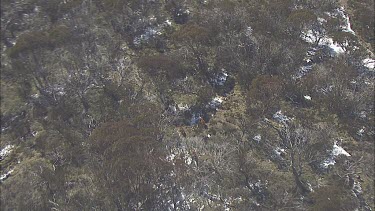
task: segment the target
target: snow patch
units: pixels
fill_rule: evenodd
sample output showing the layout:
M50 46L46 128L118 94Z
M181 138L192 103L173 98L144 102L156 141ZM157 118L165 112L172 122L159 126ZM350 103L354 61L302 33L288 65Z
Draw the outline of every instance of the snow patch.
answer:
M328 94L330 92L334 90L332 89L336 86L332 85L328 85L325 87L323 87L318 90L320 92L324 94Z
M355 182L354 185L353 189L356 194L361 194L363 192L360 182Z
M211 80L213 84L220 86L223 86L227 80L227 79L229 75L225 70L226 69L222 69L221 72L216 75L215 78L214 78Z
M305 66L301 66L299 69L297 74L295 75L297 76L293 76L293 79L299 79L306 75L307 73L311 71L313 66L311 65L303 65Z
M4 181L6 179L12 174L14 170L12 169L10 170L6 173L1 175L0 178L0 182Z
M335 42L334 43L332 38L327 38L325 41L326 45L330 47L332 50L335 56L336 55L341 54L345 52L345 48L344 50L340 45Z
M171 153L166 157L166 160L172 163L172 165L176 165L175 164L176 159L181 158L187 165L191 165L194 161L192 156L189 153L189 152L182 147L183 148L177 148L171 149Z
M189 110L189 106L186 104L178 104L177 106L180 111L185 111Z
M190 125L194 125L198 123L200 118L201 118L201 115L197 113L193 113L190 121Z
M4 147L0 152L0 160L4 160L3 159L10 154L14 147L14 145L8 145Z
M299 68L297 73L293 77L294 81L295 79L299 79L301 78L311 71L313 67L314 63L315 62L311 59L316 55L317 48L310 48L306 53L306 54L303 60L303 65L300 67Z
M209 107L216 110L222 103L223 101L223 97L219 96L217 96L211 100L208 105L208 107Z
M344 8L342 7L338 9L337 8L337 12L345 21L344 25L341 26L341 28L343 31L348 32L354 35L355 35L355 32L352 30L350 21L349 17L345 12Z
M30 96L34 99L38 99L40 96L41 95L37 93Z
M152 22L154 22L158 19L153 15L149 17L149 20Z
M337 162L333 159L335 158L330 157L328 158L324 161L322 165L324 168L328 168L328 166L333 165Z
M365 127L362 127L361 129L357 131L357 135L361 137L364 135L365 131Z
M260 134L258 134L254 136L253 139L255 141L258 143L260 142L262 138Z
M192 158L189 156L185 159L185 163L188 165L190 165L192 162Z
M286 150L282 148L278 147L274 150L277 155L280 156L281 156L283 153L284 155Z
M40 6L35 6L34 11L34 12L38 13L40 10Z
M373 71L375 68L375 60L370 58L365 58L367 59L362 60L362 64L367 68Z
M168 108L168 109L172 114L176 114L177 112L177 107L173 105L169 105Z
M305 41L311 44L316 44L316 41L319 41L319 45L322 46L327 46L331 49L332 53L331 51L332 56L335 56L339 54L345 53L346 49L341 46L338 43L334 42L332 38L326 35L325 31L319 33L317 32L314 33L311 29L303 33L302 32L301 38ZM344 22L340 27L342 31L350 33L354 35L356 33L352 30L350 20L343 7L342 7L338 9L333 13L326 13L331 17L340 17L344 19ZM318 17L318 20L321 25L327 21L323 18Z
M291 121L291 118L290 118L283 114L281 110L277 111L274 115L273 113L273 118L282 123L285 123Z
M334 156L344 155L348 157L352 156L345 150L340 146L336 144L338 143L336 142L335 142L333 147L332 154Z
M164 22L167 26L171 26L172 24L172 22L168 19Z
M251 26L249 26L246 28L245 35L248 37L252 36L253 30Z
M359 117L363 119L366 119L367 117L367 112L366 111L362 111L359 113Z
M325 35L318 34L314 33L313 32L312 30L308 30L307 32L302 33L301 38L305 41L311 44L315 44L317 40L320 40L319 45L320 46L328 46L331 50L332 55L335 56L339 54L341 54L345 52L345 49L341 47L338 43L334 42L332 38Z
M35 137L38 135L38 131L32 131L31 134L34 138Z
M328 166L333 165L336 163L335 158L340 155L343 155L349 157L351 156L347 151L337 144L337 141L335 141L334 144L332 151L329 158L328 158L324 161L322 165L324 168L328 168Z
M307 95L306 95L303 97L307 100L311 101L312 100L311 96Z
M159 25L147 27L143 33L143 34L140 35L135 37L133 40L133 44L137 46L142 44L143 43L147 42L154 37L162 35L164 28L172 25L172 22L168 19L163 23ZM148 19L152 22L155 22L156 20L157 19L153 16L152 16Z
M175 159L176 155L177 154L173 154L173 153L169 155L165 158L169 161L173 161Z

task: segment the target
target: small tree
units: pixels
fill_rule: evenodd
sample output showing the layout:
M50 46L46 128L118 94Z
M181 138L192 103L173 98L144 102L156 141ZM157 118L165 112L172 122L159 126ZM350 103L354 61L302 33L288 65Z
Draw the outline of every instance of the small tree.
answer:
M283 92L283 83L280 78L276 76L261 75L252 80L250 89L247 96L247 100L251 111L251 107L256 109L260 109L261 114L265 114L270 111L274 110L278 105L278 103Z
M160 134L157 123L157 114L153 114L146 110L147 118L143 115L131 119L127 119L117 122L109 122L102 125L93 131L91 138L90 151L93 160L91 164L93 171L97 178L97 185L105 190L106 194L102 200L109 200L107 209L152 209L158 207L162 208L167 205L162 200L164 192L162 186L168 186L168 175L170 175L171 167L165 159L167 155L165 153L164 148L159 140Z

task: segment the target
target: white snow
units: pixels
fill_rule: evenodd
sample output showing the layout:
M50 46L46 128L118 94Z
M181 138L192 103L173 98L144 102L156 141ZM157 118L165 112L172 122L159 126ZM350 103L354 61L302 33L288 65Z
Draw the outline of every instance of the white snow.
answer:
M153 22L157 20L155 16L153 15L149 17L149 20Z
M277 155L281 156L281 154L285 153L285 149L278 147L274 150Z
M182 189L181 191L181 196L182 200L185 200L186 196L184 192L183 191Z
M6 179L11 175L14 170L12 170L14 169L10 170L6 173L0 176L0 182L4 181Z
M185 162L188 166L189 165L192 163L192 159L189 155L189 157L185 158Z
M333 147L332 154L333 156L344 155L348 157L351 156L348 152L341 147L342 146L337 145L337 142L335 142Z
M309 183L307 183L308 187L310 191L310 192L314 192L314 191L311 184Z
M34 11L35 13L36 11L36 13L40 11L40 7L39 6L35 6Z
M306 53L306 55L303 60L304 61L304 65L300 66L297 73L292 77L295 81L295 79L299 79L306 75L306 74L312 70L314 63L312 59L312 58L316 53L317 48L310 48Z
M172 23L168 18L165 22L165 23L167 26L171 26L172 24Z
M249 37L252 35L253 31L252 27L250 26L246 28L245 34L248 38Z
M299 78L305 75L312 70L312 65L303 65L305 66L301 66L298 73L296 77Z
M262 192L262 186L267 185L267 181L264 183L261 182L261 180L259 180L255 183L250 184L251 189L252 188L256 188L255 187L259 189L259 192Z
M39 131L32 131L31 133L33 137L37 136L38 132Z
M318 90L319 91L323 93L324 94L326 94L332 91L334 90L332 89L336 86L332 85L328 85L325 87L323 87Z
M375 68L375 60L370 58L365 58L367 59L362 60L362 64L369 69L374 70Z
M333 51L335 54L333 55L341 54L345 52L345 51L341 46L334 42L333 43L333 39L331 38L326 38L324 41L326 45L330 47Z
M184 104L178 104L177 106L180 111L185 111L189 110L189 106L186 104L182 105Z
M227 80L227 79L229 75L225 70L226 69L222 69L220 73L218 73L216 77L213 79L212 80L213 83L219 86L223 86Z
M201 118L200 114L194 113L193 112L192 117L190 121L190 125L194 125L198 123L199 119Z
M355 182L354 185L353 190L354 190L356 194L362 193L363 192L360 182Z
M367 118L367 112L366 111L362 111L359 113L359 117L363 119Z
M219 96L217 96L211 100L208 105L209 107L213 109L217 109L222 103L223 101L223 97Z
M307 100L312 100L311 96L307 95L306 95L303 97Z
M357 135L359 136L363 136L365 132L365 127L362 127L361 129L357 131Z
M342 30L346 32L353 33L351 34L355 35L355 32L352 30L350 20L348 15L344 13L346 12L345 11L343 7L341 7L341 8L337 10L337 13L342 16L342 17L345 21L345 24L341 26Z
M147 42L152 38L156 37L157 35L161 35L164 27L165 27L165 24L161 24L161 25L146 28L144 33L138 36L133 39L133 44L135 45L139 45L145 42ZM167 25L167 22L166 23Z
M328 166L333 165L336 163L335 158L340 155L343 155L349 157L351 156L347 151L337 144L337 143L335 140L334 145L332 151L329 158L328 158L324 161L322 165L324 168L328 168Z
M178 113L177 112L177 107L173 105L169 105L168 107L169 111L173 113L174 114Z
M259 143L260 142L262 138L260 134L258 134L254 136L253 139L255 141Z
M51 89L47 90L51 93L55 94L59 96L62 96L66 94L65 89L63 85L56 85L52 87L49 88ZM37 97L40 95L34 95Z
M281 110L277 111L274 115L273 113L273 118L279 121L280 122L285 123L283 122L287 122L291 120L290 118L283 114Z
M165 158L169 161L173 161L176 156L176 154L173 154L173 153L169 155Z
M367 80L363 82L365 83L363 84L369 85L373 85L373 82Z
M0 160L4 159L7 155L9 155L12 150L13 150L14 146L12 145L8 145L4 147L0 152Z
M345 17L347 25L345 29L344 30L355 35L355 33L351 28L351 26L350 21L348 16L346 16L346 19Z
M320 23L324 23L328 21L327 20L323 18L319 17L317 19Z
M30 96L35 99L36 99L40 97L41 96L37 93Z
M318 38L313 34L312 30L308 30L307 32L302 32L301 38L305 41L311 44L315 43L315 40Z
M193 159L192 157L186 149L182 146L183 147L172 148L169 155L167 157L166 155L166 160L170 162L174 165L175 165L175 161L177 158L181 158L187 165L191 165L193 163Z
M328 166L333 165L337 162L334 160L335 159L330 157L328 158L324 161L322 165L324 168L328 168Z
M307 30L306 32L302 33L302 34L301 38L305 41L309 43L314 44L316 40L317 41L319 37L322 37L319 44L321 46L327 46L331 49L334 56L340 54L344 53L346 50L338 44L334 42L332 38L322 34L314 34L312 30ZM340 27L343 31L351 33L355 36L355 33L351 28L349 17L345 14L344 9L345 8L341 8L336 11L336 14L328 14L331 16L341 16L345 21L346 22L342 25ZM324 23L326 19L320 18L318 18L318 19L320 23Z

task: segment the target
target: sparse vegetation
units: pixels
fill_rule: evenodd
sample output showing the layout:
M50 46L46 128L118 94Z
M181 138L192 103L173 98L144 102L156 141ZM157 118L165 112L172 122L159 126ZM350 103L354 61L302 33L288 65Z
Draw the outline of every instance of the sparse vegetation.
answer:
M1 2L1 77L0 210L302 210L374 210L374 96L373 19L374 15L373 2L354 0L343 1L331 0L257 0L241 1L229 0L169 1L79 0L17 0Z

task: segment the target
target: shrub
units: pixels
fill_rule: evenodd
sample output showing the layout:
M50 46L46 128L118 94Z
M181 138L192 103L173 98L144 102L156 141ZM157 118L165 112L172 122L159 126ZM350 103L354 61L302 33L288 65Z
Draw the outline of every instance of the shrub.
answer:
M343 185L331 185L327 186L323 186L319 188L312 193L311 195L314 202L314 203L311 209L313 211L322 211L326 210L333 211L345 211L354 210L358 207L358 203L353 197L350 192L352 192L350 190L346 190Z
M167 80L171 80L185 76L185 71L184 67L180 64L178 60L162 54L158 54L160 55L145 56L139 59L137 64L149 74L154 77L166 77Z
M22 34L18 39L15 45L7 50L8 56L13 57L17 57L21 53L35 50L41 48L53 48L63 44L70 40L72 36L70 29L67 26L61 25L53 28L49 30L41 31L34 31Z
M50 45L49 38L48 40L48 35L44 32L31 32L23 34L18 38L18 39L16 44L7 51L8 56L13 57L17 56L18 54L22 52L31 50L42 47L46 47Z
M291 13L287 19L288 22L292 24L292 25L300 28L301 29L302 29L310 25L315 21L317 20L317 16L312 12L310 10L302 9L301 10L297 10Z
M49 32L48 37L50 40L51 44L52 44L55 46L63 44L69 40L72 36L70 29L66 26L63 25L52 28Z
M173 34L173 38L177 41L179 42L181 41L186 42L190 42L198 44L198 43L203 44L207 44L212 36L211 35L209 30L195 24L188 24L190 25L185 25L179 30Z

